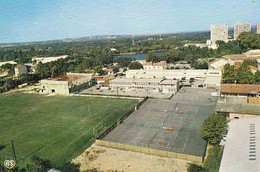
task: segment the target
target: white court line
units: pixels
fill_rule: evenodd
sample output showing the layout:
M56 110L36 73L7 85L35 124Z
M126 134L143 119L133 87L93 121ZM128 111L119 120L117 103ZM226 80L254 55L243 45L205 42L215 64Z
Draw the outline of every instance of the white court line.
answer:
M183 152L186 146L188 139L187 137L184 145L182 151Z
M170 144L170 141L169 140L167 147L166 146L167 150Z

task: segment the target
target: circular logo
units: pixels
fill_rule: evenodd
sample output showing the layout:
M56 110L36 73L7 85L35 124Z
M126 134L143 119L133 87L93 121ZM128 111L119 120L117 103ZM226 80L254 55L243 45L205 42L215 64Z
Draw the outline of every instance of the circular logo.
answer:
M15 161L13 160L6 160L4 161L4 165L7 169L11 169L15 167Z

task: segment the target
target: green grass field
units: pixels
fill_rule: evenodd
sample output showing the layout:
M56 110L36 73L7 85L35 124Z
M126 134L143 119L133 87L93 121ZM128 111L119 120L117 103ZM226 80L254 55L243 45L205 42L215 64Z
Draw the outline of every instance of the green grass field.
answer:
M14 140L16 152L18 159L24 159L34 155L51 160L54 164L60 164L66 161L69 161L81 153L92 144L93 128L94 127L101 122L107 127L116 122L121 117L138 103L138 100L100 98L57 96L47 97L43 95L21 94L0 94L0 144L5 145L4 149L0 150L0 155L12 157L11 144L11 140Z

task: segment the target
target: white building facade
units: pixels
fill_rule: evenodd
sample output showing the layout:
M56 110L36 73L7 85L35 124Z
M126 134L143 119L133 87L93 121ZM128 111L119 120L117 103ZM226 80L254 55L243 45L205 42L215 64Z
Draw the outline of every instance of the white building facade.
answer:
M177 80L169 80L162 78L152 78L148 79L134 78L125 78L119 77L115 79L110 81L110 86L112 90L115 90L120 89L125 91L129 91L129 90L133 91L140 90L150 92L154 92L169 93L174 94L178 91L179 87L179 81Z
M215 70L211 69L207 70L161 70L144 70L140 69L142 70L130 70L126 71L126 78L133 78L146 79L150 79L163 78L172 80L175 79L180 80L184 80L188 81L192 78L197 81L201 81L203 86L207 87L207 85L210 85L210 87L214 87L214 84L217 89L220 85L220 82L222 73L220 69ZM205 82L206 80L206 83L202 83Z
M218 41L222 41L227 42L228 40L228 26L226 25L211 25L211 40L212 44L215 44L217 40Z
M45 79L40 81L41 85L40 91L38 92L47 94L52 93L62 94L64 95L69 94L77 90L77 86L78 87L88 82L92 79L92 74L78 73L67 73L67 75L55 78Z
M251 32L251 24L247 22L242 23L236 24L234 26L234 40L237 40L240 34L244 32Z

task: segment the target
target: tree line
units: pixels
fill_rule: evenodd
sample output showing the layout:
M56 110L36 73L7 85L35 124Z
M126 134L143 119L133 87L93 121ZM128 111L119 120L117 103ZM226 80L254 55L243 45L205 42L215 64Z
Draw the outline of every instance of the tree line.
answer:
M245 59L240 67L235 67L234 65L226 64L224 67L222 78L222 82L225 84L260 84L260 72L258 69L256 72L252 72L249 67L250 66L252 66L258 68L256 60L252 60L248 59L246 61Z

